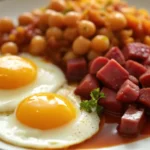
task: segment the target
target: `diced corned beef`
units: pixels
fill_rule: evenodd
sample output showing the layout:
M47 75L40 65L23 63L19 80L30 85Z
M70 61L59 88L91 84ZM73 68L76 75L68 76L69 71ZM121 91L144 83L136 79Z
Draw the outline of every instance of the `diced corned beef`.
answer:
M136 134L140 133L141 129L142 129L145 122L145 120L144 109L136 109L136 107L132 106L130 106L124 114L121 119L121 122L119 126L119 131L121 134L128 135L138 135Z
M140 90L140 95L138 101L143 104L147 107L150 108L150 88L144 88Z
M139 83L138 79L135 77L131 75L129 75L129 80L133 82L134 84L138 85Z
M141 64L132 60L129 60L127 61L125 66L130 75L132 75L136 77L137 78L138 78L147 71L146 67L145 67Z
M101 92L103 92L105 96L105 98L101 98L99 101L99 104L103 106L106 110L108 110L112 112L118 113L122 113L123 112L123 108L122 104L118 101L116 99L116 92L110 89L104 87Z
M105 57L107 57L107 58L116 60L119 64L124 65L125 64L125 60L124 56L118 47L113 47L106 53Z
M119 90L119 89L121 86L125 81L126 80L129 78L129 73L117 62L113 59L111 59L106 65L97 72L97 78L107 87L115 90Z
M150 53L150 47L146 45L141 43L136 42L134 43L130 43L125 46L123 50L123 54L124 54L126 60L130 59L138 61L142 61L147 59L149 57Z
M150 87L150 69L142 75L139 80L140 80L140 84L141 83L143 87Z
M116 99L121 102L131 103L136 101L138 99L139 95L139 87L135 84L129 80L126 80L122 86L121 87L117 94Z
M105 65L108 63L109 59L104 57L98 57L94 59L91 63L89 68L89 72L92 74L96 74L97 72L98 71Z
M75 91L75 95L76 94L86 99L89 99L90 97L90 95L91 91L99 87L99 85L98 81L94 75L89 74L88 73L77 87Z
M69 60L67 63L67 72L66 77L67 75L68 80L73 81L78 81L82 79L83 79L83 78L87 73L87 64L84 58L77 58L75 59Z

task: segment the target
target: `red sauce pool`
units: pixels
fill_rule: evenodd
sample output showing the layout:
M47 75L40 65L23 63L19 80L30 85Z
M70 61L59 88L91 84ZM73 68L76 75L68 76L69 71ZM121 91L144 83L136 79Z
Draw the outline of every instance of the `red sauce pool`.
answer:
M104 115L101 119L100 128L98 133L88 140L80 144L70 147L70 149L80 149L97 148L101 148L114 146L123 144L128 143L132 143L132 142L144 139L150 137L150 116L146 123L144 128L141 133L141 134L136 137L124 137L118 134L117 129L117 127L120 121L120 118L118 117L113 117L108 115Z

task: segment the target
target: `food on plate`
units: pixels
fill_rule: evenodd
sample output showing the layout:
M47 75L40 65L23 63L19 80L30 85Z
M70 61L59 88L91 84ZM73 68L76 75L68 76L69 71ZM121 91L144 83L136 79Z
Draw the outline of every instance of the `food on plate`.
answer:
M42 93L34 94L30 96L25 98L16 108L15 112L11 114L7 115L0 115L0 138L9 143L15 144L16 146L20 146L32 148L62 148L66 147L83 142L87 139L91 138L94 134L98 132L100 119L96 112L90 113L80 110L80 104L81 100L80 97L74 94L74 87L69 86L65 85L65 86L61 88L55 93Z
M119 126L118 131L122 136L127 135L134 136L139 134L144 127L145 123L149 117L145 114L148 114L148 110L150 109L149 104L149 83L150 77L149 73L150 71L148 65L144 65L141 61L145 61L148 57L148 55L146 58L147 52L150 56L149 46L143 44L137 43L133 43L131 44L127 44L124 49L127 47L131 49L130 56L136 56L131 58L127 58L125 62L124 53L117 47L113 47L107 52L105 56L99 56L93 60L89 63L89 67L88 74L82 80L76 88L75 93L79 95L85 99L89 99L90 93L96 88L102 87L101 91L105 96L97 101L97 105L103 107L105 112L114 115L118 115L122 116L120 122ZM129 129L131 125L136 130ZM86 110L88 106L82 107ZM139 61L135 60L135 58L139 58ZM87 105L90 105L90 99L89 102ZM130 47L132 44L133 48ZM126 52L125 56L128 53ZM137 48L137 53L136 51ZM146 54L145 52L146 49Z
M30 12L24 12L18 16L18 24L14 24L12 20L8 17L0 18L0 93L1 97L0 104L0 112L5 113L0 115L0 139L18 146L36 148L62 148L72 146L71 149L82 148L98 148L127 143L150 137L150 44L150 16L146 10L140 9L130 6L126 2L119 0L51 0L47 7L35 9Z
M3 112L14 111L19 102L25 98L26 97L36 93L45 92L54 92L60 88L66 81L65 77L62 71L55 65L47 62L41 58L30 55L30 54L23 53L17 56L13 55L2 55L0 58L0 93L1 97L0 102L0 112Z
M141 128L145 122L144 109L139 109L139 110L132 106L130 106L122 117L121 120L120 126L119 128L119 132L121 132L123 134L133 134L133 135L138 133L139 131L140 133Z

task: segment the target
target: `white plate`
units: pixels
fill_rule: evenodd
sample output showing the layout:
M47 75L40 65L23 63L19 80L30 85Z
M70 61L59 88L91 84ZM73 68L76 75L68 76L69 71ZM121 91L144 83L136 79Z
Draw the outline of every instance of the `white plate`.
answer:
M3 0L5 1L0 1L0 17L7 16L13 18L15 21L19 14L23 13L21 12L26 12L38 7L45 6L49 3L50 0ZM143 140L129 144L128 144L117 146L107 148L103 148L99 150L143 150L150 149L150 138L148 138ZM139 8L143 8L150 9L149 7L150 5L150 1L148 0L128 0L129 4L137 6ZM0 142L0 150L2 149L7 150L26 150L24 149L23 149L9 145L6 144L2 142Z

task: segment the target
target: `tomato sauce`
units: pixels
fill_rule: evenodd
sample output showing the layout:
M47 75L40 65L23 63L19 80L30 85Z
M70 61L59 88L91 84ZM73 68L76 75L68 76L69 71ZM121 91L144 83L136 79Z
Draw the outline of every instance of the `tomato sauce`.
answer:
M101 119L99 132L91 138L88 140L80 144L70 147L70 149L79 149L97 148L101 148L115 146L123 144L130 143L140 140L150 137L150 119L146 121L144 128L140 134L136 137L126 137L119 135L118 130L117 132L117 128L118 126L120 121L120 117L114 117L105 114Z

